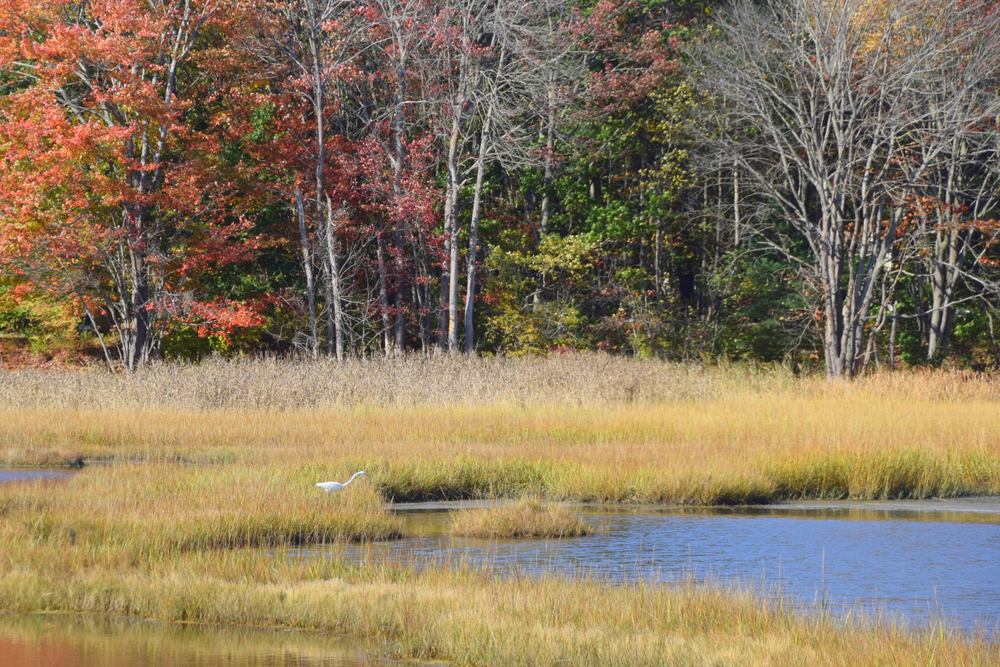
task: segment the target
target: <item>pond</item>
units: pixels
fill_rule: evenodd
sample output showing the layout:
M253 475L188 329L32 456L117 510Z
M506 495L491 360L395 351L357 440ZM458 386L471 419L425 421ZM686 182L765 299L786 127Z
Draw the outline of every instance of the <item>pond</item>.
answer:
M222 667L294 665L298 667L353 667L394 664L376 660L361 648L334 637L317 633L257 630L238 630L214 627L167 625L149 622L112 621L65 615L0 616L0 663L5 667Z
M803 510L747 509L735 511L619 510L580 508L581 517L603 531L594 536L564 540L491 541L450 537L447 533L449 514L444 511L407 512L405 534L418 536L391 543L296 549L296 556L380 560L422 567L445 564L487 568L501 574L590 576L613 582L671 582L693 580L753 588L768 596L782 596L801 610L863 611L915 626L939 619L964 630L1000 634L1000 514L836 510Z

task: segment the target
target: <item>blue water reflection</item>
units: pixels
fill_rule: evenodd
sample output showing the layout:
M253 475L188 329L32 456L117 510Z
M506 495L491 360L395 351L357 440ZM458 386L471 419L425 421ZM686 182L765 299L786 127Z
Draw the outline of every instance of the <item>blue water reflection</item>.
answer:
M586 574L615 582L701 580L752 587L769 595L780 594L805 610L819 604L833 610L861 610L916 624L939 618L967 630L983 630L996 636L1000 627L1000 524L887 518L862 520L834 516L745 513L657 513L584 511L582 517L605 531L595 536L565 540L492 541L451 538L443 532L448 518L443 512L410 517L411 526L429 534L392 543L296 550L298 556L386 560L421 567L442 562L488 568L501 574Z
M35 469L0 469L0 483L38 480L61 479L65 479L71 477L75 471L67 470Z

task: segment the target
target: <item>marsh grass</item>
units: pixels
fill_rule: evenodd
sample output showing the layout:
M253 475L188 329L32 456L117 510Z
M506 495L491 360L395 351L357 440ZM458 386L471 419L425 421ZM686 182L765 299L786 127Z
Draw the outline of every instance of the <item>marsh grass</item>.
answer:
M262 466L153 464L87 467L70 480L29 482L0 486L0 612L68 612L196 624L312 629L347 635L396 657L446 661L458 665L612 665L713 664L758 665L813 664L842 665L926 664L993 665L1000 659L1000 649L984 639L960 635L942 626L914 632L869 619L838 620L822 615L800 616L751 592L700 586L614 585L587 578L504 578L474 567L411 568L385 563L302 557L293 547L304 542L386 538L398 534L397 520L386 514L378 491L366 481L336 495L321 494L311 486L316 479L339 476L349 469L272 463Z
M401 535L399 519L389 514L379 493L368 484L353 485L348 492L330 496L311 487L318 474L315 468L283 469L272 466L265 470L236 466L204 468L152 464L85 470L66 482L0 485L0 530L10 541L21 538L83 549L118 549L131 554L149 554L158 557L177 551L247 547L265 547L345 541L393 540Z
M595 534L596 530L576 516L572 511L564 507L549 504L535 498L527 498L512 504L507 504L481 509L458 511L453 516L450 531L456 536L492 539L552 538L552 539L579 537Z
M469 568L417 568L295 556L294 545L396 538L401 523L384 509L385 499L524 498L703 504L761 502L782 498L891 498L1000 493L1000 407L993 379L950 374L878 378L852 385L830 385L765 371L684 367L598 358L550 359L536 366L513 360L364 362L344 367L257 362L157 368L129 379L96 373L8 374L0 379L0 459L9 464L107 462L115 465L87 465L70 480L0 485L0 611L92 613L176 622L314 629L351 635L398 657L448 661L457 665L867 664L992 665L1000 663L998 645L941 627L911 632L886 622L797 615L750 592L691 586L613 585L593 580L503 578ZM362 467L370 476L341 494L325 495L312 486L318 480L343 478Z
M673 587L640 585L614 586L590 580L498 578L471 570L409 570L377 565L348 565L328 560L305 562L243 549L214 555L202 551L177 554L156 564L114 569L92 566L64 576L68 563L57 558L27 567L6 567L0 573L0 609L22 612L67 611L195 623L311 629L350 635L397 657L444 661L458 665L613 665L714 664L755 665L819 664L824 665L993 665L1000 656L998 646L982 639L955 634L942 625L925 631L908 631L888 623L858 618L838 621L818 616L796 616L779 603L766 603L751 593L685 584ZM18 552L0 556L9 562L27 554Z
M288 410L366 406L395 407L438 405L601 405L715 398L734 390L767 391L794 384L792 376L779 368L751 368L707 367L596 354L520 358L452 356L352 359L345 362L265 358L231 360L211 359L198 364L164 363L151 365L134 374L110 374L96 368L86 369L0 371L0 405L15 407L46 407L87 409L163 408L181 410Z
M321 461L332 471L368 470L370 480L386 498L395 501L536 496L552 500L649 503L736 504L803 498L895 499L1000 494L1000 400L989 398L991 385L985 380L978 395L966 386L967 398L934 400L855 387L831 386L826 394L811 390L734 394L706 400L595 406L545 405L434 405L386 408L377 406L280 410L139 408L93 409L43 407L0 408L0 465L65 465L80 462L189 464L250 467L265 472L272 466L314 466Z

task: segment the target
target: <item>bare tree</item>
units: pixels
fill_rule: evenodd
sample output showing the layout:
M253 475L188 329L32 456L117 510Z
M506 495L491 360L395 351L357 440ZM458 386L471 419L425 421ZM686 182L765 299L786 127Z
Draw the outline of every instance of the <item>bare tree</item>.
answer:
M924 55L925 66L910 92L910 100L901 110L914 118L904 142L907 154L900 164L906 176L911 216L917 238L915 257L926 297L917 314L924 326L927 361L939 360L945 352L955 323L955 307L961 300L997 298L1000 289L982 273L983 259L1000 238L1000 134L997 130L1000 104L1000 13L995 2L983 1L931 4L926 8L933 20L916 21L909 29L909 38Z
M477 84L482 80L475 65L484 47L480 42L486 32L486 21L493 7L491 0L447 0L437 17L435 29L443 48L432 54L433 59L430 90L436 91L441 99L434 102L441 111L438 132L445 138L444 157L447 178L446 182L444 208L444 225L446 261L442 268L440 290L441 297L439 327L441 331L440 346L454 352L458 350L459 242L459 197L467 179L463 163L466 157L466 128L473 110L472 98Z
M758 224L753 237L795 262L818 295L827 375L832 378L851 377L862 370L878 318L892 303L894 284L885 274L905 242L907 203L916 183L937 182L941 175L934 167L944 150L929 146L924 135L934 111L916 103L932 84L932 72L961 69L961 59L971 57L984 67L993 56L988 48L967 54L946 39L923 39L948 22L962 23L980 45L996 28L996 12L984 12L982 3L948 0L937 3L914 0L874 3L863 0L791 0L762 4L740 0L718 19L719 38L693 52L703 90L716 100L713 109L723 124L722 136L705 138L723 164L735 165L744 190L751 189L770 213L754 217L777 224ZM938 108L958 109L969 99L953 87L936 95ZM977 91L987 83L980 77L968 84ZM951 122L949 132L962 126Z
M558 19L565 14L565 2L561 0L541 0L529 3L498 0L489 4L491 11L483 17L480 42L488 46L474 64L475 83L470 86L469 101L475 121L475 150L468 172L474 174L466 268L466 288L464 317L465 351L470 354L475 347L474 313L479 255L479 228L482 213L486 171L493 163L506 168L535 167L545 163L547 152L538 150L536 129L541 120L554 122L555 89L563 65L572 49L572 41L561 38L558 31L564 24Z

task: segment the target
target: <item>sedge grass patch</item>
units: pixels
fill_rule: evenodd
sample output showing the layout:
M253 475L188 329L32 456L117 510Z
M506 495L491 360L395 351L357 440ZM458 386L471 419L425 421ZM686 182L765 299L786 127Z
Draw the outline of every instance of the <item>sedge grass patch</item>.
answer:
M538 499L525 499L516 503L481 509L459 511L454 514L450 529L452 534L457 536L493 539L549 538L555 539L577 537L594 534L595 529L583 521L567 508L545 503Z

